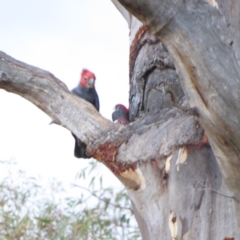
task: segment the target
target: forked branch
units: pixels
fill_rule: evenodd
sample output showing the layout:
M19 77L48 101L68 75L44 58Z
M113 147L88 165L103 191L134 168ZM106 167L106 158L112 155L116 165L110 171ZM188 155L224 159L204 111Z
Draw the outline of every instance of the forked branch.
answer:
M187 115L178 109L174 109L162 116L152 116L135 122L126 127L114 124L100 115L88 102L75 96L67 89L66 85L59 80L50 73L35 67L26 64L16 60L0 51L0 88L19 95L25 98L37 106L52 118L57 123L68 129L76 135L79 139L87 144L87 153L102 162L115 173L118 177L122 175L121 180L126 177L126 171L130 171L131 178L139 163L166 157L178 146L182 146L187 143L192 145L202 137L202 130L197 130L198 124L192 116ZM139 181L135 179L131 179L132 182ZM183 133L185 128L188 134Z

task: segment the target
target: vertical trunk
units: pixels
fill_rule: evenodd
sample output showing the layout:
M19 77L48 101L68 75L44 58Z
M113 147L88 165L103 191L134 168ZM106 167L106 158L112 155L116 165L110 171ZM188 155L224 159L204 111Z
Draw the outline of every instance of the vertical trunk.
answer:
M143 239L184 239L188 240L197 239L201 240L238 239L240 235L240 231L238 227L239 200L234 197L223 177L204 130L196 121L191 121L189 126L184 129L176 125L175 129L180 132L179 138L183 135L187 135L190 127L195 128L196 136L200 136L194 143L179 145L179 139L172 139L166 130L167 140L173 142L169 156L163 156L160 146L159 156L144 162L139 166L145 178L146 188L137 190L128 190L132 203L134 211ZM197 112L189 107L188 100L183 91L181 85L180 77L177 73L170 55L158 38L154 37L146 27L117 3L113 1L129 23L130 33L130 94L129 98L130 108L130 120L144 119L152 123L162 121L168 124L169 118L164 118L171 112L180 111L191 119ZM175 121L180 116L172 114L171 121Z

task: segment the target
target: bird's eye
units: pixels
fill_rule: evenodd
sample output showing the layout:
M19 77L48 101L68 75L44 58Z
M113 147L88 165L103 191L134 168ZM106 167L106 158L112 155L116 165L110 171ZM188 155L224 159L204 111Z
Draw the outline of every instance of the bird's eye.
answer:
M84 79L85 81L89 81L88 80L85 76Z

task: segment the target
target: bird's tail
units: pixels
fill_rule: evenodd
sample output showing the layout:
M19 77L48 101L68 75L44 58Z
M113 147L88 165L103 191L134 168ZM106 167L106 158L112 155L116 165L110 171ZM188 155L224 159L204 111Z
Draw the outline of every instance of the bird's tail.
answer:
M92 158L86 154L86 147L87 147L85 143L82 142L78 139L77 138L74 134L72 134L75 139L74 157L75 156L77 158L83 158L85 159Z

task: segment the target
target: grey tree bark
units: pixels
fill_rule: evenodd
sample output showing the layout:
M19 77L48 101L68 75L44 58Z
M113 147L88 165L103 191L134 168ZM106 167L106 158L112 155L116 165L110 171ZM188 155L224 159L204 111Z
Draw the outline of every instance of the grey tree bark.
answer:
M238 3L234 1L149 1L113 0L113 2L128 22L130 30L130 106L131 120L157 115L161 118L168 112L177 108L189 115L193 114L200 123L203 132L202 139L194 144L189 146L187 142L184 146L179 146L175 138L175 149L165 162L165 169L169 168L168 173L167 187L158 192L158 197L153 193L147 192L144 198L130 192L137 218L143 233L144 239L170 239L169 233L165 232L167 228L172 238L183 239L240 239L240 210L239 206L240 194L239 180L240 176L239 145L239 81L239 59ZM161 182L152 183L154 189L161 188ZM160 214L161 218L156 220L155 214ZM230 202L231 207L224 208L219 205L229 206ZM181 131L187 133L187 129L181 128ZM151 205L151 210L144 208ZM172 167L167 167L170 161ZM154 173L153 168L148 173Z
M219 2L159 0L112 0L130 25L130 94L129 99L131 124L127 127L115 125L102 117L90 104L71 94L63 83L47 72L20 62L0 51L0 88L20 95L32 102L51 117L57 123L67 128L86 144L88 153L111 169L127 188L143 239L198 239L202 240L215 239L240 239L240 162L239 158L240 134L239 126L240 114L238 102L239 98L239 61L238 2L221 0Z

